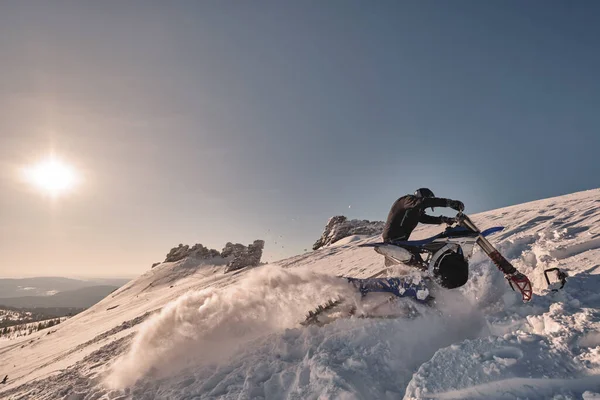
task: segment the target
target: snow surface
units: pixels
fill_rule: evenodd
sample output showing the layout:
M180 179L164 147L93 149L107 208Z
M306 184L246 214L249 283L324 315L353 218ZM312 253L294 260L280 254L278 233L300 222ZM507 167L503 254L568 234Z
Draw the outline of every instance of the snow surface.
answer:
M340 294L358 301L358 296L338 275L367 277L381 270L384 260L371 249L356 246L379 238L353 237L341 243L264 266L224 275L224 266L210 260L189 259L160 265L119 289L93 307L55 327L24 338L0 342L0 375L9 374L8 384L0 386L0 398L17 399L256 399L381 399L600 399L600 189L494 210L471 217L481 229L503 224L507 229L489 238L520 271L532 279L535 297L525 305L481 251L476 251L471 261L470 280L462 289L437 293L438 307L411 319L343 319L320 328L299 326L308 310ZM556 266L570 273L564 291L548 291L542 270ZM414 231L416 239L436 234L441 227L431 226Z

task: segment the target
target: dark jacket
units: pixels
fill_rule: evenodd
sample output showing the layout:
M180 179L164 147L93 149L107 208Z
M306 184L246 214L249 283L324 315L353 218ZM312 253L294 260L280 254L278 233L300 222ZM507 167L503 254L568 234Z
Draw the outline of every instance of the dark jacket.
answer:
M419 222L427 224L440 224L443 222L441 217L435 217L425 214L425 209L431 207L447 207L450 199L440 198L422 198L411 195L407 195L400 198L393 204L389 213L387 219L382 235L384 241L407 240Z

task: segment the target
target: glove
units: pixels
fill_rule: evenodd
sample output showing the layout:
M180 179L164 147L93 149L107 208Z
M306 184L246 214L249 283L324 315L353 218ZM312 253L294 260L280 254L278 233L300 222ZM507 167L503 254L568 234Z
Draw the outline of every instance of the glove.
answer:
M453 200L449 200L448 203L448 207L449 207L459 212L462 212L464 209L465 208L463 203L461 201Z
M442 222L448 225L452 225L456 223L456 218L447 217L443 216L440 217Z

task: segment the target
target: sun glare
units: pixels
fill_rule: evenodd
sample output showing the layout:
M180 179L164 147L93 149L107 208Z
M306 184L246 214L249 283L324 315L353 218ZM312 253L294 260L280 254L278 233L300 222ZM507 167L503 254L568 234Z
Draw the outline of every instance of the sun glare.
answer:
M33 185L43 191L44 193L55 197L65 193L72 189L77 182L78 178L74 169L70 166L54 158L49 158L25 170L26 179Z

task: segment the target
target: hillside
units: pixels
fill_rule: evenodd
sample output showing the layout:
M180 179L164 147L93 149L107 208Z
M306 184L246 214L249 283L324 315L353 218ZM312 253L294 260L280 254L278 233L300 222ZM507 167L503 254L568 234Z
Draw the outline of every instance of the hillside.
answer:
M46 332L35 333L24 339L0 342L0 375L9 374L9 383L0 387L1 399L136 399L143 398L248 399L253 398L288 399L344 398L349 399L387 399L597 398L600 392L600 189L508 207L471 216L481 229L501 225L507 228L489 239L534 285L534 298L526 305L508 286L503 277L480 250L471 259L469 283L460 289L442 293L436 308L412 319L344 319L322 327L300 327L307 311L337 295L359 298L339 275L366 277L382 269L381 255L356 245L378 239L356 237L272 264L225 274L225 266L189 258L173 263L163 263L107 296L104 300ZM558 266L570 274L565 289L555 292L548 290L542 270ZM415 230L414 239L437 234L441 227L431 226Z

